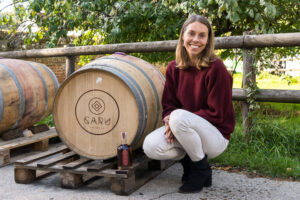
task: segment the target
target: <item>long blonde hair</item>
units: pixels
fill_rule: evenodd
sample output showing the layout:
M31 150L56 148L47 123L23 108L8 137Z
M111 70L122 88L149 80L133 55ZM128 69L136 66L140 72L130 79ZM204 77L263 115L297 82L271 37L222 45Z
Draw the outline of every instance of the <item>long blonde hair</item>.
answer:
M195 67L199 69L203 67L208 67L211 62L216 61L217 57L214 52L214 35L211 24L209 22L204 16L198 15L192 15L185 21L181 29L181 30L176 50L176 59L177 67L184 69L191 65L189 57L187 52L184 46L183 35L185 32L188 25L194 22L199 22L205 25L208 29L208 41L205 48L203 50L199 55L197 61L196 65Z

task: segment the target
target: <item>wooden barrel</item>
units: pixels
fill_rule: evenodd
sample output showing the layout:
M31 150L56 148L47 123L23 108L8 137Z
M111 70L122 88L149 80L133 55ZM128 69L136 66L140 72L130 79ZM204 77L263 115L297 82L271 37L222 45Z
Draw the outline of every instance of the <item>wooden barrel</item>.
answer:
M42 64L33 62L13 59L0 59L0 134L11 129L20 128L25 129L49 115L52 111L53 104L56 91L58 90L59 84L55 75L49 68Z
M162 109L160 101L163 89L164 81L164 77L156 67L141 59L120 53L102 57L88 64L74 73L66 80L62 84L59 89L55 98L53 113L54 122L58 133L63 142L71 149L77 153L83 156L94 159L106 159L116 156L117 152L117 148L121 143L121 131L127 132L127 143L132 145L133 148L140 147L147 133L161 126L161 113Z

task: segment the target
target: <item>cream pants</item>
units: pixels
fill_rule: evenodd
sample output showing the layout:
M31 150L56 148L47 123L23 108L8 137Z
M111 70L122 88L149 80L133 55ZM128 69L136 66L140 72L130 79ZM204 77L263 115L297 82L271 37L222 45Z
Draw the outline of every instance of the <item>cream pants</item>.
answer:
M219 155L227 148L229 141L225 139L218 129L209 122L203 118L186 110L178 109L172 112L170 116L169 123L171 130L174 135L176 139L173 143L168 143L164 136L165 126L157 129L152 132L145 138L143 146L144 151L147 156L153 159L160 160L179 160L184 157L187 152L192 161L198 161L204 158L205 154L210 158L216 157Z

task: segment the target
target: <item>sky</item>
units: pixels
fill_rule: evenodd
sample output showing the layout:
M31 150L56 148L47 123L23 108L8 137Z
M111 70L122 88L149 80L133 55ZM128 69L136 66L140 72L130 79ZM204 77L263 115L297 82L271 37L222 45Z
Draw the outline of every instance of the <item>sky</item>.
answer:
M0 8L1 12L12 12L13 10L13 6L10 6L6 8L3 10L2 10L2 9L8 5L12 4L12 0L0 0Z

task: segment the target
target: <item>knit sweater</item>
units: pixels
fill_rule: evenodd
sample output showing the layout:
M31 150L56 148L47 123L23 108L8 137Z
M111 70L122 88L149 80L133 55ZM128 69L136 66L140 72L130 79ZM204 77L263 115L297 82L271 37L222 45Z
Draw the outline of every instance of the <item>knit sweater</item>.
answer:
M226 139L230 139L230 134L234 131L235 122L234 111L232 103L232 87L233 81L232 77L229 73L221 60L217 59L208 67L203 67L200 71L195 67L189 67L186 69L180 69L176 67L176 62L174 61L170 62L166 70L166 80L162 97L162 101L163 111L162 115L163 119L175 109L184 109L202 117L215 126L223 135Z

